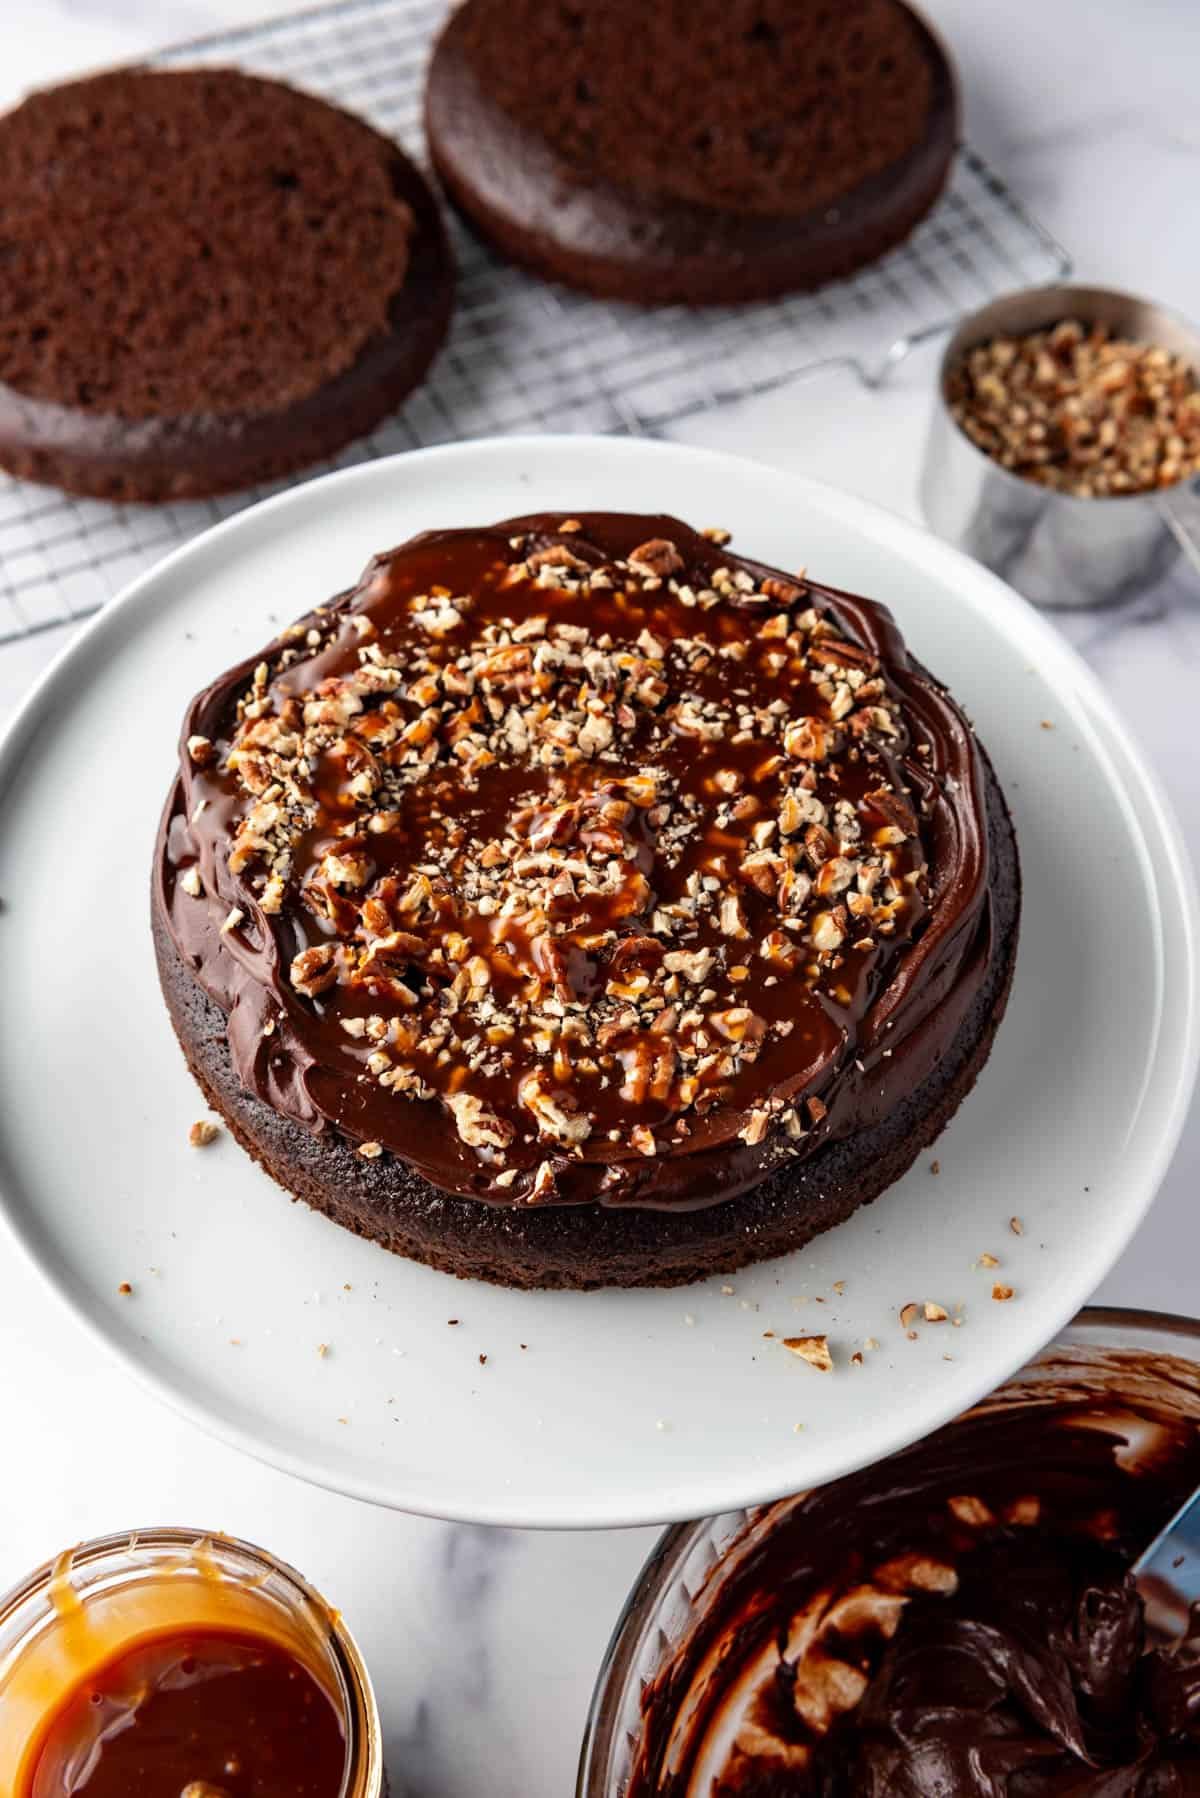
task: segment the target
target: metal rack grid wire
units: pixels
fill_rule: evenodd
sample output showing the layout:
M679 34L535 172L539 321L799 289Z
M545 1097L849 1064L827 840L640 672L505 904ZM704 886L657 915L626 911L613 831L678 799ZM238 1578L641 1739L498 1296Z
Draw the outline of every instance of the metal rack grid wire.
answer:
M401 450L489 434L545 429L645 434L697 412L767 390L817 368L840 362L874 385L911 347L1007 289L1059 278L1070 268L1066 252L1027 213L983 160L968 147L960 152L946 194L905 244L851 279L771 303L691 312L679 307L651 310L595 301L539 282L496 258L451 218L460 279L455 324L431 376L396 415L325 466L340 467ZM0 476L0 643L84 617L171 548L286 482L215 501L149 507L88 502ZM426 56L447 0L337 0L331 5L170 47L152 59L161 67L230 63L307 88L361 113L420 157L422 85Z

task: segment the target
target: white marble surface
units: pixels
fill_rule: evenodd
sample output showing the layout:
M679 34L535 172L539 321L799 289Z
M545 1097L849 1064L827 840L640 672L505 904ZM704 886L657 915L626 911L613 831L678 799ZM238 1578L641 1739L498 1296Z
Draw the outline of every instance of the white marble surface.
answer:
M0 1263L0 1588L66 1541L139 1522L196 1521L263 1540L303 1567L346 1610L375 1671L397 1780L420 1798L560 1798L570 1788L591 1682L612 1622L654 1532L564 1537L488 1532L384 1514L300 1485L210 1443L137 1392L65 1320L19 1265ZM1200 318L1200 263L1191 226L1200 161L1194 73L1200 64L1200 10L1192 0L1013 0L999 8L970 0L927 0L961 59L970 136L1074 254L1079 276L1144 290ZM914 356L884 393L866 394L844 373L827 373L769 397L693 421L678 435L812 472L912 515L936 350ZM1200 758L1193 744L1200 672L1200 582L1182 571L1153 595L1109 616L1073 616L1062 625L1097 669L1162 775L1193 851L1200 856ZM0 103L32 84L270 11L272 0L6 0ZM1099 1295L1112 1302L1196 1311L1194 1192L1200 1171L1200 1126L1194 1117L1149 1221ZM4 718L59 644L53 635L0 650L0 718Z

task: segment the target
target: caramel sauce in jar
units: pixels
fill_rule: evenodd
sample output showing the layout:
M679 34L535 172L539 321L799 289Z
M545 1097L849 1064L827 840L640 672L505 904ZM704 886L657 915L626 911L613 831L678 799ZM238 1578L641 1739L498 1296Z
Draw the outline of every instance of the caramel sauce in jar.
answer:
M85 1544L39 1571L0 1604L0 1798L381 1798L385 1791L377 1712L366 1669L341 1619L297 1573L265 1552L227 1537L183 1530L153 1530Z
M137 1643L69 1693L41 1733L21 1798L127 1798L134 1792L145 1798L339 1798L346 1758L345 1738L336 1706L304 1665L272 1640L240 1633L192 1630Z

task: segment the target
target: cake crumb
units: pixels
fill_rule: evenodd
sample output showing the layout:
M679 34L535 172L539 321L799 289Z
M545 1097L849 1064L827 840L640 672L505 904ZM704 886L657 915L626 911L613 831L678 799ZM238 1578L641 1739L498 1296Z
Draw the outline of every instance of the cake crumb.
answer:
M215 1141L220 1133L220 1127L209 1120L198 1120L190 1126L188 1138L189 1143L192 1147L199 1148L206 1147Z
M838 1280L832 1283L832 1290L840 1296L844 1294L846 1287L846 1280Z
M941 1168L939 1159L933 1159L930 1164L930 1173L934 1176L940 1175Z
M948 1321L949 1314L944 1307L934 1301L925 1301L923 1308L926 1321L936 1323Z
M330 1352L330 1344L322 1342L317 1345L317 1354L319 1358L326 1358Z
M984 1268L993 1268L1000 1265L999 1258L988 1252L984 1252L979 1256L975 1265Z
M1019 1236L1023 1235L1024 1231L1024 1227L1022 1219L1018 1216L1012 1216L1009 1221L1009 1226L1010 1230L1014 1235Z
M359 1145L356 1152L362 1159L373 1160L379 1158L383 1152L382 1145L376 1141L366 1141Z
M907 1331L911 1331L912 1326L920 1314L920 1307L914 1302L909 1302L902 1306L899 1312L899 1320L903 1328Z
M994 1284L991 1295L994 1301L1003 1302L1010 1300L1015 1296L1013 1287L1001 1284Z
M134 1290L132 1284L127 1281L122 1281L117 1288L119 1296L131 1296Z
M860 1367L864 1365L864 1357L861 1351L855 1351L850 1358L850 1366Z
M481 1366L486 1366L488 1361L488 1355L481 1351L478 1356L478 1361Z

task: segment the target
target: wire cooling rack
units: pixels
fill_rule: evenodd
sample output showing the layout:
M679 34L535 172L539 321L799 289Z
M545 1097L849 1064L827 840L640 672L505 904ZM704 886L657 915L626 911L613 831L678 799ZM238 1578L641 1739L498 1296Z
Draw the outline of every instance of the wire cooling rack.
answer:
M946 194L906 244L850 280L774 303L690 313L680 307L650 311L595 301L541 283L500 262L451 219L460 276L455 326L430 378L394 417L327 465L339 467L404 449L499 432L536 429L652 433L672 420L771 388L818 367L841 362L875 385L910 347L1003 291L1060 277L1070 266L1066 253L1026 212L977 154L961 150ZM82 501L0 476L0 644L87 615L169 549L275 488L261 488L219 501L148 507ZM426 55L448 0L337 0L314 10L174 46L151 59L162 67L230 63L307 88L362 114L421 156L421 95Z

